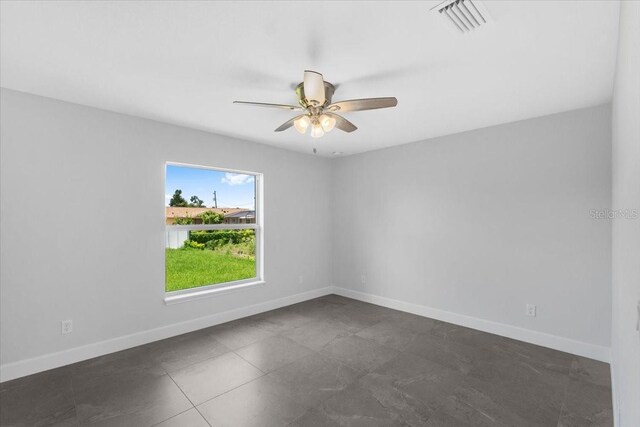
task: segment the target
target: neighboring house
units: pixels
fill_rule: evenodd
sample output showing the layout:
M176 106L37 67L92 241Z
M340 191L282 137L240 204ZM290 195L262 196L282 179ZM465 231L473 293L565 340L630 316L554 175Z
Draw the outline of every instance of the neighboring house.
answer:
M198 216L204 212L211 211L223 214L225 218L224 222L227 222L226 218L230 215L233 215L240 212L253 212L253 221L249 222L255 223L255 212L239 208L217 208L195 207L166 207L165 216L167 225L175 224L176 218L192 218L194 224L202 224L202 220ZM245 223L247 222L237 221L233 223Z
M244 210L229 214L225 214L223 223L238 224L248 224L256 222L255 211L253 210Z

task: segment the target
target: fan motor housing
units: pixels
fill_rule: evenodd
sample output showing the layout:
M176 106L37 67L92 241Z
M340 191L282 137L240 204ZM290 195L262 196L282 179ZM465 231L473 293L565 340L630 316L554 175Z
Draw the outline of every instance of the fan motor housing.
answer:
M306 109L312 107L312 106L307 100L304 93L304 82L297 85L295 91L298 98L298 101L301 106ZM335 86L327 81L324 81L325 95L325 103L321 106L323 107L331 104L332 97L335 91Z

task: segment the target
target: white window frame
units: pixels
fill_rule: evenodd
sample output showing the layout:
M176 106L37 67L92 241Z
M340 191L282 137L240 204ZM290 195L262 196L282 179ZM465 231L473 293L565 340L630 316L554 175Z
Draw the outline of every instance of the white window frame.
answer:
M165 303L170 304L242 290L250 287L264 285L264 258L263 229L263 177L261 173L216 167L173 162L165 162L165 191L166 189L166 172L168 166L177 166L248 175L254 176L255 212L255 224L206 224L184 225L167 225L164 211L163 218L165 222L165 234L169 231L186 231L223 230L253 229L255 234L255 250L256 272L255 277L246 279L199 286L175 291L166 291L166 248L165 252L164 285L165 291Z

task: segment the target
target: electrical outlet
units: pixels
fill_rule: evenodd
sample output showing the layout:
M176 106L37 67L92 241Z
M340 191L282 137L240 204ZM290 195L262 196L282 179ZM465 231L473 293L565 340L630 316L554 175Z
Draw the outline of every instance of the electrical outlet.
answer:
M535 317L536 315L536 305L528 304L526 306L526 315L528 316Z
M366 283L367 279L366 275L364 274L362 274L361 277L361 283L364 284Z
M73 330L73 324L72 320L65 320L61 321L61 332L63 335L70 334Z

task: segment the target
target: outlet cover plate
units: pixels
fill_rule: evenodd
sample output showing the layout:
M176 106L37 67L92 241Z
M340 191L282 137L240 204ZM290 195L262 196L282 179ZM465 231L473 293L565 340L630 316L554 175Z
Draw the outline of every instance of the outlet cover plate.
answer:
M536 306L532 304L527 304L526 307L526 315L532 317L536 317Z
M61 332L63 335L70 334L73 330L73 325L72 320L65 320L61 321Z

